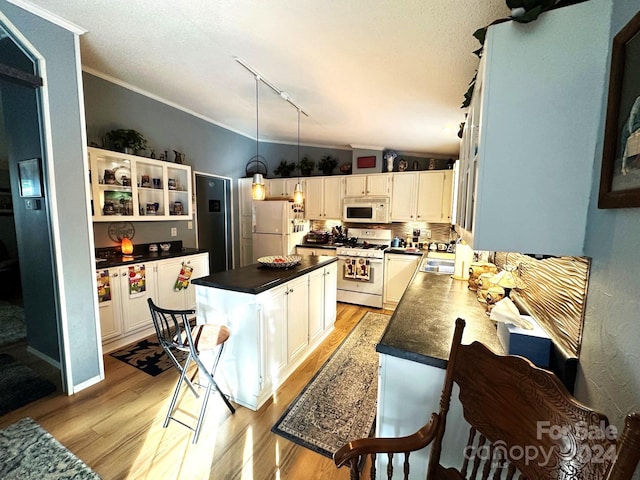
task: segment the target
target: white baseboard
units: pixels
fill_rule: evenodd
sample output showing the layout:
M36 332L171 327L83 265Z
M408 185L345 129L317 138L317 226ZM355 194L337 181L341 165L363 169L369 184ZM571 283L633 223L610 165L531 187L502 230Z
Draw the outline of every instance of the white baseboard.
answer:
M37 357L61 371L61 367L60 362L53 359L47 355L37 350L31 346L27 346L27 351Z

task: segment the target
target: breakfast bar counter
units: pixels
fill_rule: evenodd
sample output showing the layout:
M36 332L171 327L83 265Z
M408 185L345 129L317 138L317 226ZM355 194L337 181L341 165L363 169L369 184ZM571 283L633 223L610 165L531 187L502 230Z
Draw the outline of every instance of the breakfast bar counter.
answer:
M386 330L376 348L377 352L441 368L446 368L456 318L463 318L466 322L462 341L467 344L477 340L489 347L494 353L503 354L504 350L497 337L495 325L486 314L482 304L477 301L475 293L469 290L467 281L451 279L451 275L417 271L405 292L392 317Z
M324 256L301 256L300 264L287 268L271 268L257 264L223 272L219 272L208 276L193 280L192 284L236 292L240 292L252 294L258 294L288 282L338 260L334 257Z

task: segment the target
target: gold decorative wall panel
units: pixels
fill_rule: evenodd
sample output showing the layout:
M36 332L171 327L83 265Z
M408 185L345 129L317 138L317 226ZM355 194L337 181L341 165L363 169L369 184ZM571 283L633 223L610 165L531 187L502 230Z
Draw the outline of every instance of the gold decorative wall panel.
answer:
M512 292L512 299L526 308L529 312L547 332L558 346L562 347L568 355L578 357L581 342L590 264L590 259L586 257L554 257L538 259L517 253L495 252L495 263L501 270L506 264L517 266L517 275L524 284L524 288Z

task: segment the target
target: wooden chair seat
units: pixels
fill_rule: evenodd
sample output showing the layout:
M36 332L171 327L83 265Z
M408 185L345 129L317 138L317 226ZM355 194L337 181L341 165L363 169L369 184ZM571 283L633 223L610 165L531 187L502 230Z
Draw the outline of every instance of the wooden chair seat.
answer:
M201 352L214 350L228 340L230 336L230 330L224 325L203 324L201 325L197 325L191 328L191 335L194 340L195 348L197 352ZM183 329L179 335L174 336L174 341L187 351L189 350L187 334Z
M461 346L464 319L457 319L438 412L431 415L430 421L413 435L399 438L372 438L353 440L333 454L336 466L349 465L351 480L359 480L363 456L371 456L371 479L378 478L375 466L377 455L384 454L388 459L386 478L410 478L410 453L431 445L427 479L538 479L631 480L640 458L640 414L634 413L626 417L624 429L619 436L605 416L584 406L575 399L553 373L539 368L523 357L496 355L479 342ZM439 463L454 382L458 385L464 418L471 426L466 447L460 454L460 468L447 468ZM395 454L402 454L402 465L393 465ZM402 471L402 476L393 476L394 469Z

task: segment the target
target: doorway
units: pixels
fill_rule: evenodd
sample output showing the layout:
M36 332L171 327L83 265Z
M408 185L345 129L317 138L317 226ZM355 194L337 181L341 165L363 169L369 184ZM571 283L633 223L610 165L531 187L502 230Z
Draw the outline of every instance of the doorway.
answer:
M233 264L232 245L231 184L231 179L207 174L195 173L195 181L198 248L209 251L210 274L229 270Z
M4 24L0 23L0 163L1 200L0 207L2 234L0 238L0 257L7 256L1 263L0 280L0 293L5 311L3 318L3 331L11 331L7 323L20 315L23 327L15 336L8 335L1 342L4 361L17 361L28 367L38 375L52 382L59 392L63 390L62 356L58 330L59 321L52 235L51 229L47 166L44 160L42 121L41 79L38 73L38 63L26 54L26 50L13 37ZM20 191L26 184L19 180L19 165L26 169L27 162L40 180L27 180L38 187L37 191ZM7 305L12 308L10 318L6 313ZM23 310L21 314L13 313L19 307Z

